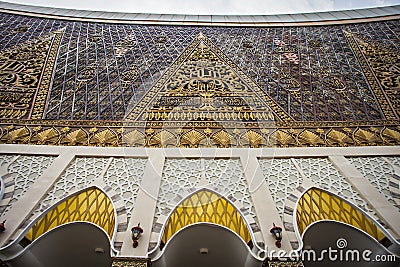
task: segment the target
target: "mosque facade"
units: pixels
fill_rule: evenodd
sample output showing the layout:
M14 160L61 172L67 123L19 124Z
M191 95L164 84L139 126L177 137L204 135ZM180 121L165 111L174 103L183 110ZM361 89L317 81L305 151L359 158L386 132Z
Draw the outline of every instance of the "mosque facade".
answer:
M400 251L400 122L400 47L399 6L358 10L270 16L197 16L114 13L57 9L0 3L0 197L0 258L4 266L250 266L314 266L317 262L300 257L304 251L318 251L330 244L337 249L370 249L373 256L384 256L387 261L375 266L398 266ZM325 259L323 266L334 266ZM284 257L273 253L284 251ZM352 261L343 260L344 267Z

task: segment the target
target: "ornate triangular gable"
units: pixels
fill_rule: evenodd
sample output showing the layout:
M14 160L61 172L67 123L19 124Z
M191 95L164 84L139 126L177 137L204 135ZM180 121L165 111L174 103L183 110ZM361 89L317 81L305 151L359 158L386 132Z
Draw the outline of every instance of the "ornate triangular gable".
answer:
M233 128L242 125L258 123L283 121L287 122L291 120L290 116L286 113L209 40L200 33L197 37L170 68L158 81L125 118L129 121L141 121L154 128L164 127L169 123L175 124L190 122L216 122L225 128L229 125Z
M47 95L50 87L53 70L59 46L63 32L63 29L48 36L36 39L19 46L9 48L0 53L0 118L5 119L41 119L44 112Z
M400 54L396 51L389 51L379 45L370 43L362 39L361 37L349 32L344 31L347 38L360 63L364 73L370 85L373 90L378 101L387 120L399 119L400 113L400 103L398 95L400 91Z

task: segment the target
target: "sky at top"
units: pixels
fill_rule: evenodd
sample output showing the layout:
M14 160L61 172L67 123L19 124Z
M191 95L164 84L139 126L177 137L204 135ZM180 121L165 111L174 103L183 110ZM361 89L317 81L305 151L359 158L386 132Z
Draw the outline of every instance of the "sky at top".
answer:
M216 15L253 15L276 14L284 14L303 13L325 11L355 9L394 5L400 5L400 0L278 0L181 0L85 0L4 0L7 2L32 5L74 9L118 12L135 13L177 14Z

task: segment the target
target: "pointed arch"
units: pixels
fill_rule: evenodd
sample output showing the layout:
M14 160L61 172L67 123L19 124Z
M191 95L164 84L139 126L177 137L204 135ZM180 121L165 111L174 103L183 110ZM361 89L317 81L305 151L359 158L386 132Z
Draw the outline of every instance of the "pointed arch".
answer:
M252 239L251 233L246 221L236 207L232 203L222 196L208 189L201 189L186 197L173 211L168 218L163 231L161 241L165 244L177 232L181 229L189 225L204 222L220 225L230 229L236 233L248 244Z
M113 238L116 228L116 212L114 208L113 203L106 193L97 187L93 186L79 191L65 198L48 209L31 227L25 236L28 240L32 242L43 234L58 226L68 223L79 221L83 221L90 222L99 226L109 235L110 239Z
M295 211L295 217L294 221L296 225L296 230L301 236L308 226L315 222L323 220L332 220L351 225L367 233L381 243L386 245L392 239L383 231L387 232L379 224L359 208L340 197L328 191L315 187L311 187L302 194L297 203Z

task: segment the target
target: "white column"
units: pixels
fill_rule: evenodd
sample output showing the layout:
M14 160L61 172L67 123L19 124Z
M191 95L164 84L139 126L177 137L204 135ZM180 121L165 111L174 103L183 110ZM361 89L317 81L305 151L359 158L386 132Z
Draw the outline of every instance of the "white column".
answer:
M146 256L151 235L152 227L161 181L163 168L165 160L165 157L162 149L149 149L148 156L148 160L141 183L129 223L127 231L124 237L124 241L121 250L121 256ZM138 222L144 231L140 238L138 247L133 248L130 232L132 227L137 226Z
M377 213L394 232L398 239L400 235L400 214L396 208L365 178L363 176L344 156L329 156L330 160L339 171L356 190L358 191L368 204L372 206Z
M9 240L19 228L21 224L27 220L38 204L42 200L65 170L75 158L75 154L72 150L61 154L51 164L27 191L22 198L15 202L9 211L0 218L0 221L6 220L6 231L0 235L0 245L3 246L7 240Z
M252 151L245 149L246 152L241 154L240 158L244 171L245 178L247 182L259 224L263 238L269 250L275 250L277 251L281 249L289 252L292 248L287 234L283 227L282 222L266 182L257 158L257 151ZM273 225L274 222L278 226L282 227L282 247L278 249L275 245L275 240L270 232Z

